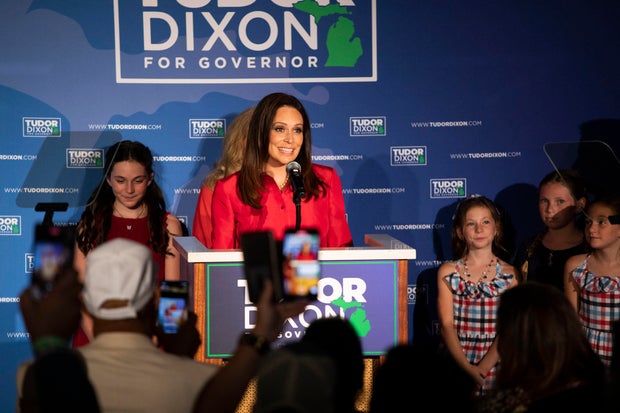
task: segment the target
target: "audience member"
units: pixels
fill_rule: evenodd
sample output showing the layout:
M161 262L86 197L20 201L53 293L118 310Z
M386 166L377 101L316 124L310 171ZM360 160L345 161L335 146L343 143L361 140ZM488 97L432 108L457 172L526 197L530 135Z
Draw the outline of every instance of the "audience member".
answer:
M24 289L20 295L20 310L30 337L36 359L31 363L24 363L17 369L17 410L23 413L46 412L100 412L96 394L88 378L85 364L80 354L68 346L72 334L79 325L81 304L80 297L82 286L78 279L77 272L71 268L65 268L57 275L57 281L51 293L36 299L29 288Z
M363 387L364 367L363 353L361 341L355 329L349 320L339 317L325 317L314 320L307 328L301 341L311 343L316 346L333 360L336 368L336 393L335 403L336 411L340 413L354 412L356 401Z
M273 295L273 284L266 279L262 294L257 305L257 320L252 332L243 334L233 357L227 361L226 365L218 371L214 378L207 383L195 405L193 413L216 412L235 413L248 385L256 376L263 355L269 353L270 345L279 335L285 320L301 313L311 301L305 300L286 301L275 304L272 299Z
M578 313L586 332L587 337L592 347L606 365L610 367L613 357L613 325L614 321L620 320L620 196L599 198L588 206L586 213L585 235L591 251L587 253L574 256L568 259L565 268L565 293L571 303Z
M310 122L305 109L299 100L293 96L282 93L274 93L264 97L255 107L249 126L247 143L241 168L238 172L220 180L215 185L212 204L213 249L240 249L240 234L247 231L271 230L278 241L282 239L285 229L300 226L318 228L321 239L321 247L353 246L351 235L346 218L341 181L333 168L312 163L311 153L312 147ZM298 204L293 200L295 191L290 182L286 166L293 160L300 164L306 196Z
M502 231L500 214L494 203L484 196L474 195L460 202L453 218L451 236L454 256L457 261L448 261L440 266L438 272L438 309L442 339L441 350L447 353L445 359L445 375L447 380L454 380L455 384L448 386L457 398L461 398L464 404L473 401L472 397L483 395L492 387L497 364L499 360L495 340L496 305L501 294L509 288L517 284L516 269L510 265L500 260L497 256L501 249Z
M335 391L337 379L334 363L330 357L324 354L310 343L300 341L279 348L266 357L259 370L256 382L256 399L253 408L253 413L313 413L317 412L336 413L335 404Z
M575 412L604 412L606 395L606 375L604 365L589 345L579 318L562 292L550 285L537 282L528 282L506 291L501 297L497 312L497 347L501 362L498 369L495 387L489 394L481 399L476 409L477 413L540 412L560 411Z
M171 354L157 348L153 341L155 333L156 313L157 263L153 260L151 251L140 243L128 239L118 238L103 243L93 249L87 256L86 271L83 294L84 306L93 319L94 340L78 349L86 361L90 379L96 390L103 411L139 411L152 412L191 411L194 401L206 382L215 374L217 366L197 362L190 358Z
M363 387L364 364L361 340L350 321L340 317L328 317L312 320L301 340L282 347L272 357L265 359L257 378L257 400L254 409L254 413L263 413L279 411L300 412L330 411L342 413L355 413L357 400ZM306 388L311 382L309 375L320 376L324 382L317 384L314 399L311 403L306 399L311 396ZM317 372L319 366L323 371Z
M374 373L372 384L372 390L369 407L369 413L399 413L406 410L416 411L421 410L428 410L469 413L474 406L470 399L470 393L464 394L458 389L450 389L450 394L446 395L446 386L454 382L446 378L445 361L435 352L430 352L425 342L424 343L399 344L389 348L383 360Z
M152 338L155 332L157 267L148 248L137 242L121 238L104 242L96 247L88 254L83 295L84 306L93 317L95 337L93 341L77 350L85 358L88 376L96 392L102 411L187 412L191 411L232 412L242 398L249 382L256 373L261 356L269 349L269 343L277 337L285 318L301 313L308 303L302 301L277 305L271 301L272 285L268 281L258 303L256 324L252 332L244 334L234 355L224 367L198 362L187 356L171 354L161 350L154 344ZM197 349L193 335L186 335L183 328L173 336L180 340L189 339L190 343L185 348Z
M460 400L455 400L454 406L449 404L452 398L446 395L442 382L443 379L436 354L428 352L426 348L422 346L406 344L400 344L392 347L387 351L383 361L375 370L372 385L372 390L369 408L369 413L395 413L407 410L416 411L416 406L423 403L427 406L431 406L438 411L457 411L466 412L465 406L461 405Z
M179 220L167 211L163 194L154 177L152 152L140 142L124 140L113 145L106 151L105 162L105 179L92 194L78 224L77 231L77 247L75 253L75 265L82 278L85 270L86 257L92 249L106 240L121 238L131 239L149 247L153 257L159 268L158 279L178 280L180 276L180 256L172 244L173 237L182 235L182 229ZM87 343L92 339L92 320L84 313L82 320L82 328L78 329L73 340L73 346L78 347Z
M587 193L585 185L577 171L563 169L547 174L541 181L538 188L539 196L538 207L541 219L544 224L544 229L533 237L523 242L516 253L513 264L519 269L523 280L533 280L550 284L562 290L564 289L564 266L567 259L574 255L585 253L587 248L582 225L579 221L587 202Z
M224 136L222 145L222 154L220 159L206 177L202 185L195 212L192 229L192 235L196 238L208 248L212 248L212 207L213 191L217 181L238 171L241 167L244 152L246 144L249 124L254 108L250 107L241 112L233 119Z

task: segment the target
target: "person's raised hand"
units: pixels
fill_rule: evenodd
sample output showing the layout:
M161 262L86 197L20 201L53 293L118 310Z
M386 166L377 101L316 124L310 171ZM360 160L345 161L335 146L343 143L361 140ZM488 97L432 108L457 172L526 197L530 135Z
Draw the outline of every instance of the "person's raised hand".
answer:
M177 333L165 333L160 325L156 327L156 334L158 342L166 352L182 356L193 358L199 348L202 341L199 333L196 327L197 320L197 316L193 311L188 311L187 318L179 327Z
M304 300L286 301L275 303L273 299L273 286L271 280L265 280L263 290L257 304L257 314L256 323L253 332L256 336L264 337L271 342L275 340L281 331L285 320L288 318L293 317L303 312L306 306L310 304L310 300Z
M20 309L32 343L43 337L51 336L69 340L78 328L80 324L81 314L81 297L82 285L79 281L77 272L72 267L66 267L57 274L57 279L51 292L38 299L34 297L29 286L20 293Z

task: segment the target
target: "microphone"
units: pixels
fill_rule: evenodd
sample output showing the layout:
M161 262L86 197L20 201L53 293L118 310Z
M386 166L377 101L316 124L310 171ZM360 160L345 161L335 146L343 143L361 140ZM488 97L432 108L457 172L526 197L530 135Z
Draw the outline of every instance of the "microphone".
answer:
M292 185L294 193L301 199L306 197L306 192L304 186L303 177L301 171L301 167L299 163L295 161L287 163L286 170Z

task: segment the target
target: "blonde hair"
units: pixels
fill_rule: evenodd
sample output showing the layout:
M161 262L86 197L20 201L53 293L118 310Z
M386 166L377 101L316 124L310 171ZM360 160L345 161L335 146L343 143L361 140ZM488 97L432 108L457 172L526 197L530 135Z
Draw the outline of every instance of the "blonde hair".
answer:
M204 180L203 185L211 189L213 189L217 181L238 171L241 167L246 144L250 120L254 110L253 106L239 113L232 121L223 139L223 143L222 156L215 164L213 168Z

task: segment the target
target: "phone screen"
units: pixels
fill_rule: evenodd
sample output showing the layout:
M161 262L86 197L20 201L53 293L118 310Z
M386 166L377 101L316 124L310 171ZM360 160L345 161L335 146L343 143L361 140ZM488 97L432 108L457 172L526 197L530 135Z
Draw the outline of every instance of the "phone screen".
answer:
M321 267L318 257L320 242L318 231L315 229L306 229L294 230L290 229L286 231L282 244L283 264L283 287L285 299L291 299L300 298L314 300L318 297L319 282L321 275Z
M187 318L189 291L189 286L187 281L167 281L165 280L160 282L160 295L158 309L158 322L164 333L171 334L177 333L179 327Z
M35 228L35 236L33 256L33 271L31 281L32 292L35 298L40 298L51 291L55 283L57 275L65 268L73 264L73 256L75 245L75 226L59 226L38 224Z

